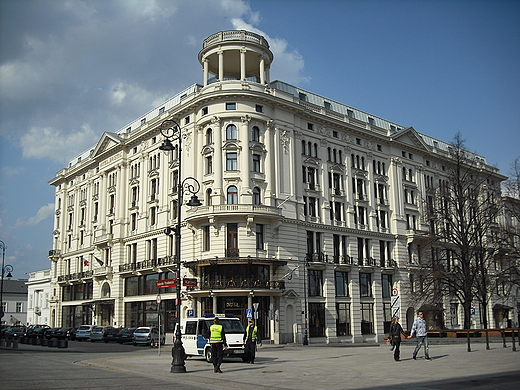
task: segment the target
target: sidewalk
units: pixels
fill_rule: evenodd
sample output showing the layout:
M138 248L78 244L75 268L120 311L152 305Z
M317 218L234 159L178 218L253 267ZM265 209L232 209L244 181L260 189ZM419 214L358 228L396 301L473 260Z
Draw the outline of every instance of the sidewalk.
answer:
M255 365L242 363L240 359L224 359L222 375L214 373L211 365L199 358L186 359L186 373L170 374L171 358L171 347L163 348L159 357L157 349L144 350L139 356L125 356L110 358L83 360L81 364L169 380L178 384L197 385L214 389L299 389L303 390L332 389L403 389L403 387L415 389L483 389L520 388L520 352L512 352L510 342L507 349L499 343L492 343L489 351L483 343L472 343L472 352L467 352L466 344L430 345L431 362L423 359L423 349L416 360L412 360L411 355L416 342L410 340L402 343L401 362L394 362L389 346L379 345L356 347L339 344L328 345L318 344L305 346L297 345L269 345L259 348Z

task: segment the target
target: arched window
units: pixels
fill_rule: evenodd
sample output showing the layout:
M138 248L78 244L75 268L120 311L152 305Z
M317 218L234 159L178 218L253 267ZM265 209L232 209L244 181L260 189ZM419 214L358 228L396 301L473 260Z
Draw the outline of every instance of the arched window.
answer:
M213 135L212 130L210 127L206 132L206 144L208 145L212 143L213 143Z
M213 205L212 204L212 190L211 188L206 191L206 197L205 204L209 206Z
M260 142L260 130L257 126L253 126L252 131L252 141Z
M253 190L253 204L256 205L260 205L261 203L261 192L259 188L258 187L254 187Z
M238 191L236 186L229 186L227 192L227 204L238 204Z
M237 128L235 125L231 124L226 127L226 139L229 140L236 140L237 138Z

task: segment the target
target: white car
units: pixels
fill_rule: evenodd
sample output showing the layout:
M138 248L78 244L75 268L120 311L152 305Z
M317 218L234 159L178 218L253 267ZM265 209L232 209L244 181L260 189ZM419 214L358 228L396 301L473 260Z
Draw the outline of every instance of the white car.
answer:
M94 326L95 325L82 325L77 329L76 334L76 340L81 341L90 339L91 333L91 331Z
M152 345L150 346L156 345L159 339L160 338L161 345L165 345L165 336L163 333L159 338L159 332L158 328L154 327L138 327L135 331L133 335L133 345L135 346L139 344Z
M109 328L106 326L94 326L91 331L90 337L90 341L92 342L99 341L103 341L104 332L106 328Z

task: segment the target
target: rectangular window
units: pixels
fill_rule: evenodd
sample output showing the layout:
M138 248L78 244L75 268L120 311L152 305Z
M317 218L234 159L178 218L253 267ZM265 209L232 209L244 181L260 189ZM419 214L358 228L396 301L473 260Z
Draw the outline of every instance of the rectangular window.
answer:
M351 334L350 327L350 303L336 303L337 318L336 323L336 331L338 336L345 336Z
M203 246L202 250L205 251L209 251L210 249L210 226L208 225L204 226L203 227Z
M232 102L234 103L226 103L226 110L236 110L236 103Z
M299 99L303 101L307 101L307 95L305 93L299 92Z
M213 172L213 160L212 156L207 156L206 159L206 174L212 174Z
M309 280L308 295L311 296L322 296L323 294L323 271L321 270L314 270L310 269L309 271L308 269L308 282Z
M159 110L159 114L160 116L163 112L164 114L165 108L166 107L161 107Z
M382 274L382 297L385 298L390 298L391 296L392 282L392 275L388 274Z
M262 113L263 111L263 107L262 105L258 105L258 103L255 107L255 111L258 112Z
M23 302L16 302L16 312L18 313L22 313L23 311Z
M204 107L202 110L202 115L207 115L208 113L208 107Z
M238 240L238 224L236 223L228 223L227 226L227 256L230 257L238 257L239 255Z
M264 250L264 225L260 224L256 224L256 249L260 250Z
M260 165L260 155L256 154L253 154L252 158L253 158L252 164L253 162L253 167L252 167L254 172L261 172Z
M226 153L226 170L229 171L236 171L237 169L237 153L235 152L231 152L233 153Z
M150 210L150 225L154 226L157 222L157 208L155 207L151 207Z
M371 276L373 276L369 273L361 273L359 274L360 282L360 296L363 297L372 297L372 283Z
M361 303L361 333L364 334L373 334L373 304L363 303Z
M348 272L336 271L335 274L335 282L336 296L349 296L348 281Z
M325 101L324 104L325 109L330 110L332 110L332 107L330 102Z

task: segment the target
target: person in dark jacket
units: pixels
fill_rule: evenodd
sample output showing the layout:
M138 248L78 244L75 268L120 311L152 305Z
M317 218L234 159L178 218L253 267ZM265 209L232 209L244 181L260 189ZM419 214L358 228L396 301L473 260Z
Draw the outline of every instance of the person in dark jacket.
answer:
M394 355L394 359L396 362L400 362L400 351L401 335L403 335L406 339L406 335L403 329L399 322L399 317L395 316L392 321L390 328L390 341L393 347Z
M249 363L254 364L256 353L256 345L261 343L258 333L258 329L255 325L253 319L249 319L249 324L246 328L244 333L243 340L245 346L246 362Z
M221 325L218 317L214 317L214 324L210 326L210 337L209 341L211 348L212 360L214 368L214 373L222 373L220 366L221 366L223 359L223 351L227 346L226 337L225 332L222 325Z

